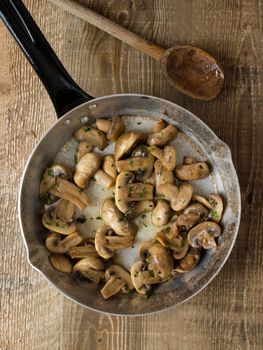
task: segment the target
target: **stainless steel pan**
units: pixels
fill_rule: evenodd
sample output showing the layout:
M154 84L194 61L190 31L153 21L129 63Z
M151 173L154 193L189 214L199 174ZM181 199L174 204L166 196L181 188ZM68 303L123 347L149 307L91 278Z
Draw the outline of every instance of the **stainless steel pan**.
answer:
M231 158L231 153L227 145L220 140L204 123L190 112L171 102L158 98L135 94L126 94L112 95L94 99L81 90L65 70L23 4L20 0L1 0L0 11L2 18L35 69L50 95L59 118L37 145L26 166L21 184L19 200L19 211L20 225L30 264L41 273L66 296L78 303L93 310L121 315L140 315L160 311L184 302L199 292L216 276L229 256L237 235L240 218L240 191L237 176ZM175 144L180 158L186 154L206 160L211 164L213 171L209 178L193 184L197 193L219 192L223 196L226 209L224 213L222 223L223 233L219 239L217 248L206 252L197 268L159 286L153 296L149 299L138 295L119 295L107 301L103 300L96 285L67 274L61 273L53 269L49 262L49 253L44 245L45 230L41 224L41 207L39 199L39 184L42 171L56 159L71 164L75 146L72 137L73 132L85 124L92 124L97 117L110 118L115 115L124 115L128 128L148 130L155 119L160 117L177 126L180 132ZM136 248L132 251L126 250L117 257L127 268L135 258ZM144 234L144 238L155 234L151 226ZM88 210L96 210L95 206ZM92 228L86 227L87 231ZM138 237L138 241L143 237Z

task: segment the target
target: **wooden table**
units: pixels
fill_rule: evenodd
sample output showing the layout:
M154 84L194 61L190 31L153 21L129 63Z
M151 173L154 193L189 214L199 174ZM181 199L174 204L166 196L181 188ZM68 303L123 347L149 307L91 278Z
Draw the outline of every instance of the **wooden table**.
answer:
M175 309L151 316L131 318L107 316L88 311L65 298L47 282L43 276L29 266L20 233L17 215L17 200L19 181L26 161L36 143L56 119L53 107L43 87L1 22L0 27L0 107L1 209L0 320L0 349L39 349L164 350L212 350L263 349L263 202L263 131L263 40L263 3L259 0L107 0L81 1L92 8L124 26L165 47L186 43L206 48L223 62L226 72L226 85L220 97L210 102L202 102L185 97L170 87L162 76L158 63L89 25L49 4L46 0L26 0L26 4L67 69L82 88L94 96L125 92L141 93L158 96L175 102L193 112L212 128L231 148L238 173L242 192L243 215L237 242L228 261L218 276L204 291L187 303Z

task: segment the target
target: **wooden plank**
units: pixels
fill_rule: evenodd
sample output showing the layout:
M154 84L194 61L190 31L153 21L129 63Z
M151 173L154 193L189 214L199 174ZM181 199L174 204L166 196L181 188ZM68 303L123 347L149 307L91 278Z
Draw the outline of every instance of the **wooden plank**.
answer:
M177 103L193 112L212 128L231 148L240 180L243 208L243 216L236 245L228 261L218 276L204 291L187 303L175 309L151 316L131 318L116 317L98 314L84 309L61 296L40 274L28 265L17 222L17 188L26 160L37 141L55 119L54 109L44 89L23 56L2 24L0 24L0 143L1 172L0 185L1 262L0 267L0 349L26 349L121 350L132 349L155 350L164 349L172 350L205 349L218 350L263 349L263 276L262 272L263 256L262 250L263 232L262 212L263 148L262 113L263 89L262 84L263 62L262 32L263 6L260 0L217 1L131 0L81 0L82 3L150 40L164 47L185 43L203 47L221 59L226 69L226 87L218 98L210 102L195 101L178 93L168 85L161 73L158 63L88 24L58 9L44 0L25 0L26 4L66 67L82 88L94 96L125 92L141 93L159 96Z

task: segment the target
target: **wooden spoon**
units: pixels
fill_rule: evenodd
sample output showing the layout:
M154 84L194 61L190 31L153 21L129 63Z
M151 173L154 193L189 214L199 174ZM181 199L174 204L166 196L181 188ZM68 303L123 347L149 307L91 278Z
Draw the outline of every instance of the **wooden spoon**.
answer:
M197 99L206 100L211 100L219 94L223 86L224 80L224 75L223 70L215 58L200 48L189 46L177 46L166 50L142 38L99 14L79 4L72 0L49 0L54 4L110 34L136 49L145 53L161 63L162 70L169 83L183 93Z

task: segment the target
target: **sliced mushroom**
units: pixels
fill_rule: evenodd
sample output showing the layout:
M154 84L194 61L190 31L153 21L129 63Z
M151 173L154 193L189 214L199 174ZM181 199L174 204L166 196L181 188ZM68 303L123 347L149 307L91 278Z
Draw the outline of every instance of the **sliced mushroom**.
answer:
M154 245L154 241L152 240L148 241L144 241L139 244L138 251L138 255L141 259L146 260L148 258L149 254L149 249Z
M141 261L137 261L132 265L131 270L131 278L133 285L135 289L138 293L143 295L150 291L151 287L151 286L146 284L145 282L144 275L142 275L142 271L143 272L147 269L147 265L145 262Z
M87 257L99 257L99 256L95 248L92 244L88 244L86 245L71 247L69 249L69 254L72 259L79 259Z
M222 199L218 194L214 193L213 193L208 196L208 199L198 195L193 195L192 199L202 204L211 210L208 216L209 218L210 219L215 222L218 223L221 221L223 210L223 203Z
M135 224L134 223L127 220L127 216L126 218L120 210L119 212L119 210L115 204L113 199L109 198L107 199L106 199L102 205L101 210L101 215L106 225L110 226L117 235L124 236L129 236L133 235L137 232L137 228Z
M186 182L182 182L178 189L178 187L177 186L167 183L163 184L158 187L158 194L163 196L170 202L171 208L175 211L180 211L186 208L190 201L193 193L193 188L191 184Z
M104 264L102 260L98 258L90 256L82 259L74 265L73 269L73 273L75 273L87 278L98 285L100 282L104 277Z
M98 184L107 189L108 189L114 185L114 179L109 175L105 172L103 170L99 169L94 175L94 181Z
M133 202L137 201L148 200L153 199L153 185L149 184L137 183L132 183L135 177L132 172L123 171L117 176L115 188L115 201L116 205L121 212L126 213L130 211L132 212L133 206Z
M105 275L106 283L102 289L101 290L102 296L103 294L104 299L107 299L116 294L120 292L127 293L133 289L134 288L132 282L130 275L126 270L121 267L117 265L112 265L105 271Z
M117 161L116 163L116 167L119 173L120 172L127 171L131 171L135 172L137 180L141 180L146 179L151 175L153 169L154 159L154 158L148 149L146 145L139 145L132 153L132 158Z
M102 150L106 147L107 143L107 141L104 133L96 128L89 126L84 126L74 133L74 135L75 139L79 142L86 141L89 145L98 147L98 148Z
M52 218L55 219L59 219L63 221L64 222L69 223L72 219L74 215L76 207L76 206L74 203L64 199L61 199L58 204L54 209L51 214Z
M83 141L79 143L77 147L76 154L75 159L76 157L76 162L80 162L78 161L86 154L92 152L93 146L92 146L86 142L84 141Z
M172 184L174 181L174 177L173 172L168 170L162 165L162 161L158 160L156 160L154 164L155 174L156 193L160 195L159 190L160 185L167 183L168 183Z
M81 211L85 209L90 202L88 195L83 191L80 190L77 186L70 182L62 178L58 178L56 184L49 192L54 195L62 199L64 199L73 202Z
M113 181L114 179L114 182L117 176L117 172L115 164L115 160L113 155L105 155L104 158L102 169L103 169L105 173L112 177Z
M96 121L96 125L97 129L98 129L103 132L106 133L110 130L111 124L112 123L110 119L105 119L97 118Z
M179 215L177 222L177 224L180 229L180 230L184 230L188 231L197 224L203 221L204 221L207 216L208 213L204 206L198 203L194 204L193 204L186 208L183 214Z
M160 160L164 159L163 158L163 150L154 145L152 146L151 147L150 145L149 150L154 157Z
M174 147L170 145L166 145L164 148L163 153L162 163L164 167L168 170L173 171L176 165L176 151Z
M154 205L153 201L147 200L143 200L133 205L132 212L130 216L131 218L135 218L142 214L146 213L153 210L154 206Z
M101 164L101 159L99 155L95 153L91 152L92 153L88 153L82 157L76 166L74 178L74 182L81 188L84 188L88 186L90 180L94 175L100 166Z
M176 138L177 134L177 128L172 125L168 125L168 126L161 130L155 133L149 135L147 139L147 143L150 145L152 145L163 146Z
M157 201L157 204L152 213L152 223L156 226L162 226L166 225L169 221L170 216L170 212L171 212L169 203L165 200L161 199Z
M57 270L61 272L68 273L70 273L72 270L72 264L70 260L65 255L59 254L51 254L49 258L50 260L51 265Z
M196 162L198 163L185 164L177 165L175 169L175 174L178 179L183 180L197 180L205 178L210 175L210 171L207 163L203 162Z
M112 142L115 142L121 134L123 134L125 130L125 125L122 117L118 116L116 116L111 119L111 124L109 130L106 135L108 140Z
M145 138L145 135L141 133L137 132L128 132L121 135L116 142L115 147L114 154L115 160L119 160L125 155L132 150L132 149L137 143Z
M42 218L42 222L43 226L52 231L65 235L69 235L75 232L77 229L76 223L74 222L69 223L65 222L60 219L55 219L51 217L50 212L45 212Z
M188 272L195 268L200 260L201 254L201 248L195 248L191 247L188 252L179 262L179 266L175 269L177 272L184 273Z
M173 251L173 258L176 259L180 259L184 258L187 253L189 249L189 244L187 238L187 234L183 232L178 236L178 238L181 242L181 245L178 245L178 248L174 250Z
M109 226L105 225L101 225L99 229L97 230L95 238L95 247L99 255L105 259L108 259L114 256L115 252L113 252L117 249L121 249L125 248L130 247L133 245L134 241L134 235L126 236L117 236L113 230Z
M54 233L49 234L46 239L45 243L48 250L49 250L53 253L63 254L68 253L71 247L75 247L82 242L83 238L82 237L78 232L75 232L69 235L67 235L64 239L60 234Z
M176 216L174 217L173 217L169 224L162 228L161 231L156 234L156 240L162 244L163 246L173 250L173 254L177 254L181 256L181 255L185 250L186 249L185 245L189 246L185 235L179 234L179 231L177 225L177 216ZM187 248L186 252L189 249Z
M148 269L153 271L154 272L154 276L157 276L163 280L164 280L168 279L171 275L173 268L173 259L170 252L161 244L159 243L155 243L150 247L148 251L148 255L146 259L146 261L148 264Z
M71 180L72 178L72 172L61 164L55 164L50 167L46 169L42 176L40 184L40 195L41 201L45 204L49 205L53 203L53 202L57 200L57 198L53 196L48 193L50 189L54 187L58 178L60 177Z
M220 236L221 232L221 229L219 225L214 222L206 221L199 224L190 230L188 234L188 241L191 246L195 248L200 248L201 246L205 249L215 248L216 247L216 243L214 239L216 237Z
M161 119L159 120L157 120L154 124L152 128L151 132L154 133L158 132L165 128L165 122Z

